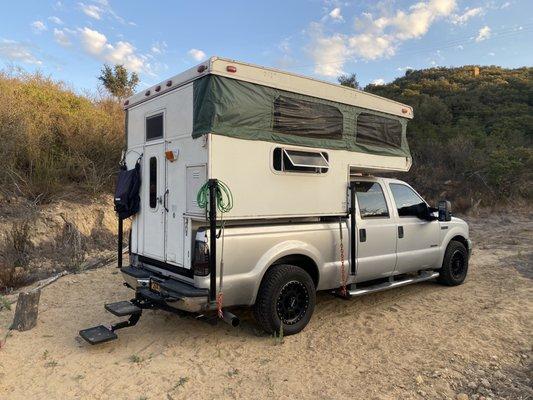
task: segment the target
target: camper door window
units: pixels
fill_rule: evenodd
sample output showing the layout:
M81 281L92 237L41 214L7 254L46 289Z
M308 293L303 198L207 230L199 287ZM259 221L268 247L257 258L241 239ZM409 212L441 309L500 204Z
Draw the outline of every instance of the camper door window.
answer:
M163 113L156 115L146 118L146 141L154 140L163 138Z
M402 126L400 122L396 119L389 118L367 113L362 113L357 116L356 138L356 142L363 144L375 145L382 147L388 147L401 148Z
M343 123L343 116L339 109L331 105L302 100L283 96L278 96L274 102L274 114L273 129L281 133L288 134L323 138L342 139Z

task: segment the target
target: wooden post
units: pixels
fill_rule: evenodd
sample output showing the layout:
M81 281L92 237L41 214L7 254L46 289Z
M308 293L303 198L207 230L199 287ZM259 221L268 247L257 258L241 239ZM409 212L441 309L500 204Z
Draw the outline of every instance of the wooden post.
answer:
M28 292L22 292L19 294L14 318L13 323L10 329L16 329L20 331L24 331L29 330L36 326L38 315L38 308L41 292L41 288L36 290L32 290Z

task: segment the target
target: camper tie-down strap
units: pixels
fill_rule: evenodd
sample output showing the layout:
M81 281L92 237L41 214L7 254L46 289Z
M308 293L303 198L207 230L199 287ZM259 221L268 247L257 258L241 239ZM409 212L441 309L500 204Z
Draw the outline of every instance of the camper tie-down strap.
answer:
M210 189L215 191L213 198L217 206L212 208L213 210L218 209L221 213L221 217L220 219L221 225L219 233L216 237L217 238L221 237L221 250L220 263L219 286L216 301L217 313L219 318L223 318L223 313L222 309L223 303L223 283L224 261L224 240L225 224L223 218L224 213L229 212L233 207L233 196L230 189L224 182L217 180L211 180L215 183L213 187L208 180L200 189L197 195L197 202L198 206L207 210L209 204L210 194Z
M341 271L341 289L340 293L343 297L347 295L347 276L345 272L345 264L344 253L343 236L342 221L339 217L340 240L340 249Z

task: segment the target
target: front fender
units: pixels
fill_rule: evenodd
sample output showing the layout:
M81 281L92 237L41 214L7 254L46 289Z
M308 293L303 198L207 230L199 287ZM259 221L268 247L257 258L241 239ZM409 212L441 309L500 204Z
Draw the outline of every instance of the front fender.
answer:
M459 225L452 225L446 232L442 240L441 252L438 265L442 266L443 261L446 250L449 244L452 239L459 236L459 237L463 238L465 242L470 243L468 229L463 226ZM471 249L468 246L467 249L470 252Z

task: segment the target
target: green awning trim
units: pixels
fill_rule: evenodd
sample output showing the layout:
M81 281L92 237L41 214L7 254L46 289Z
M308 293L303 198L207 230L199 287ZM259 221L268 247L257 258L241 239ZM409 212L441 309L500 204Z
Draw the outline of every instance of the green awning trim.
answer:
M193 118L193 131L192 136L196 138L209 133L249 140L259 140L291 145L332 149L340 149L378 155L411 157L406 137L407 119L391 115L340 103L280 90L273 88L216 75L208 75L194 81ZM274 102L280 96L335 106L342 114L342 136L328 137L307 136L300 134L290 134L274 131ZM358 143L356 139L356 120L358 115L363 112L382 116L400 121L402 128L400 147L382 146Z

